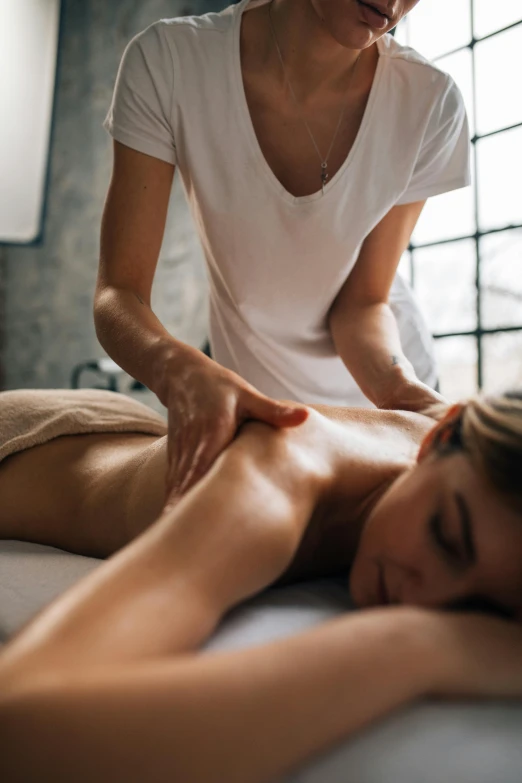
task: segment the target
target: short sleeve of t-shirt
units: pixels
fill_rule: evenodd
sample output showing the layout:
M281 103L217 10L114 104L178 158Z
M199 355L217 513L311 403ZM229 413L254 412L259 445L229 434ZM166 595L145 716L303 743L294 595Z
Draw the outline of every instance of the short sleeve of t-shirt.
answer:
M409 184L396 204L403 204L424 200L429 197L470 185L470 143L468 123L462 96L452 79L448 75L446 88L434 106Z
M174 83L174 69L172 56L161 22L153 24L129 43L122 58L118 73L112 101L104 126L114 139L131 148L172 164L176 164L176 148L171 118Z

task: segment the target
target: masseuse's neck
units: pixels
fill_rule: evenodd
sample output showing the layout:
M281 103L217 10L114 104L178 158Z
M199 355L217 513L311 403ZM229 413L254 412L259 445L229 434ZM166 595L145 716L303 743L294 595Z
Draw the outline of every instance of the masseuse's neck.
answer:
M312 5L311 0L274 0L271 10L278 41L283 54L286 69L296 91L304 95L311 94L318 88L324 89L325 84L334 90L338 87L341 91L346 85L346 81L360 52L342 46L330 35Z

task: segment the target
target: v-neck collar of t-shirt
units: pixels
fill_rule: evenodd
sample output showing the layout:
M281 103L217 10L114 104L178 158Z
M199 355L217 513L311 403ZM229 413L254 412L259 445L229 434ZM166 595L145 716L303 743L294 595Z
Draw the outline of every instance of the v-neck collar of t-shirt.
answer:
M240 118L243 123L246 137L254 155L259 161L259 168L263 173L268 183L277 193L280 197L290 204L299 205L330 197L344 177L350 165L356 156L367 129L370 123L374 105L377 101L383 70L388 59L385 55L382 38L377 40L379 55L377 66L367 103L358 132L350 150L344 162L325 187L323 195L322 189L310 195L297 197L290 193L278 179L269 165L261 149L247 102L241 66L241 51L240 47L241 33L241 22L244 11L251 0L243 0L235 7L235 17L233 27L233 45L231 49L232 62L231 64L233 77L238 96Z

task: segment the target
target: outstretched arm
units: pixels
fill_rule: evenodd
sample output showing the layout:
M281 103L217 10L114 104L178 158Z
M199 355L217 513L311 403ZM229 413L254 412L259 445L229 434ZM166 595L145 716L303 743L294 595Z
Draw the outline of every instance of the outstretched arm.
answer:
M197 648L231 607L275 581L291 561L327 475L320 458L303 447L303 437L291 438L283 431L256 423L245 426L243 433L217 461L205 478L177 504L141 535L48 607L6 647L0 658L0 670L22 680L32 669L61 671L179 653Z
M290 562L311 509L328 481L328 470L317 456L319 433L311 433L317 450L313 453L278 433L253 424L177 508L46 610L9 644L0 659L0 747L5 774L12 783L75 781L85 783L161 781L255 783L271 779L393 709L426 693L522 693L520 629L499 621L477 632L476 622L460 634L460 619L409 608L389 608L341 618L300 636L250 650L217 654L189 654L206 638L229 607L273 581ZM495 680L495 661L503 663ZM285 458L293 468L285 471Z
M190 783L266 783L385 713L423 694L428 682L424 640L412 614L384 610L336 620L300 636L249 650L102 666L30 680L0 700L0 743L4 773L11 783L66 783L114 783L115 779L133 783L179 781Z
M411 608L387 608L336 619L304 634L269 645L236 652L190 656L93 668L28 681L0 699L0 743L4 773L11 783L113 783L116 779L132 783L181 781L188 783L261 783L274 780L373 721L422 696L520 696L522 692L522 634L517 627L504 622L435 614Z

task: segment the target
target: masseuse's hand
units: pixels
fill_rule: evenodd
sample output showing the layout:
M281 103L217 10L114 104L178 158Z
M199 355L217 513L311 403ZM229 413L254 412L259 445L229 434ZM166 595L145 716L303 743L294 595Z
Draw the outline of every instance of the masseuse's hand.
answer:
M438 404L448 404L448 401L441 395L428 386L417 379L412 380L406 380L395 387L391 393L380 402L379 408L390 410L403 410L429 414L429 409Z
M167 506L174 503L208 471L214 461L234 438L239 427L246 420L258 420L276 427L290 427L299 425L307 418L308 412L304 406L282 403L265 396L236 374L224 368L195 349L188 359L185 354L182 361L174 362L167 368L162 400L168 409L168 447Z

